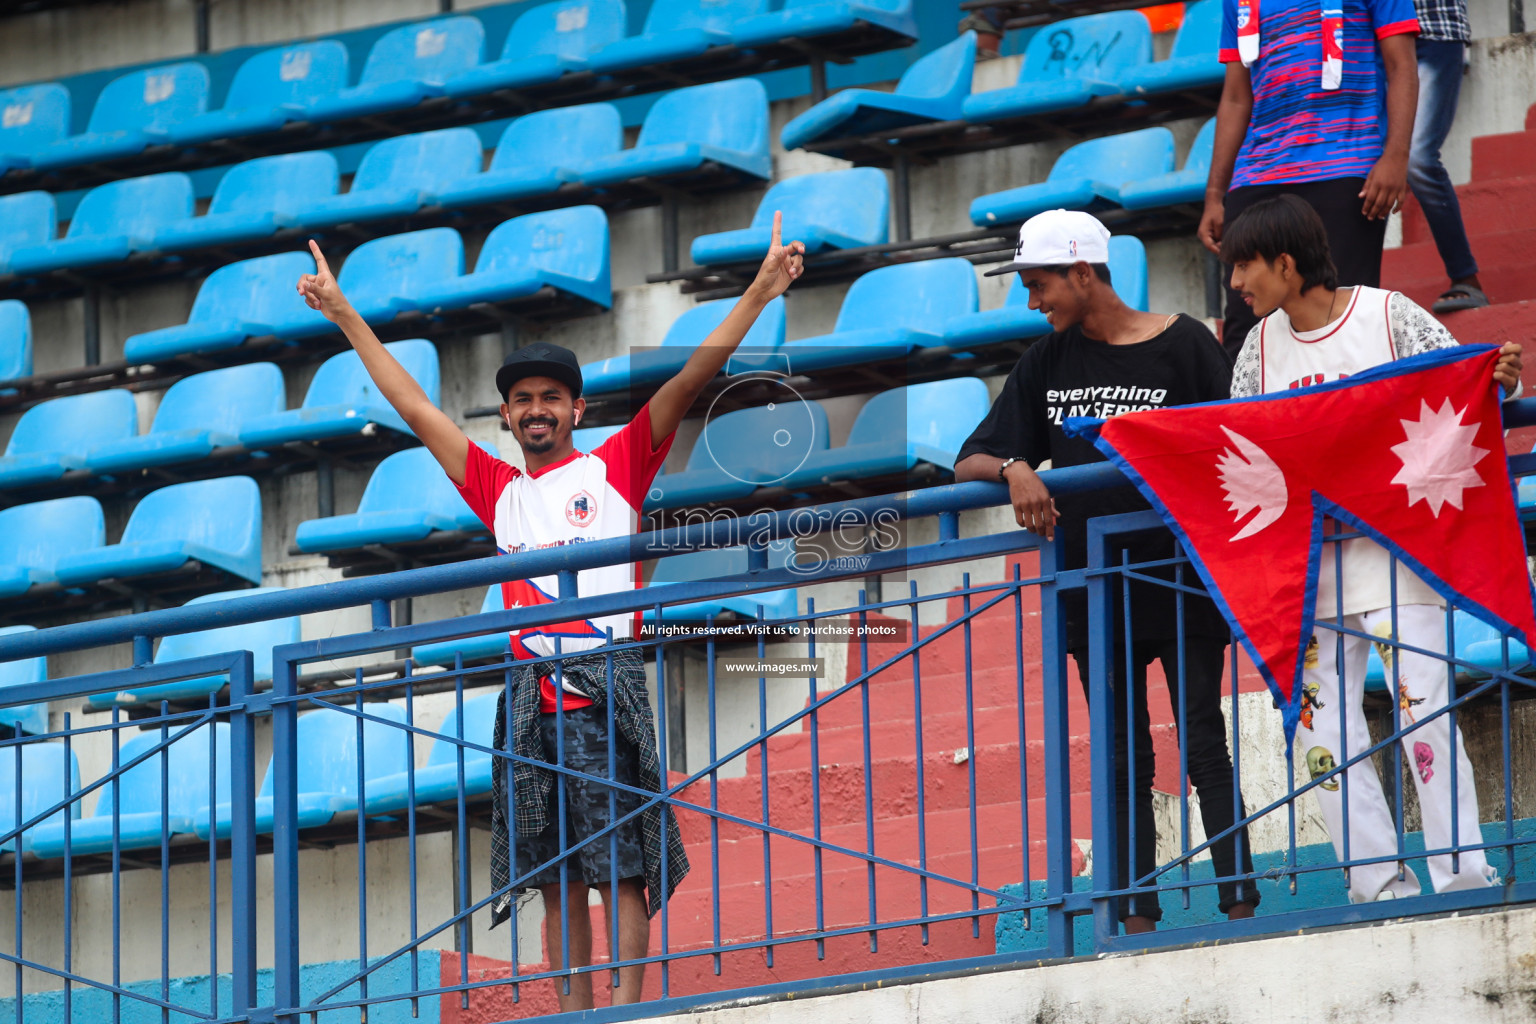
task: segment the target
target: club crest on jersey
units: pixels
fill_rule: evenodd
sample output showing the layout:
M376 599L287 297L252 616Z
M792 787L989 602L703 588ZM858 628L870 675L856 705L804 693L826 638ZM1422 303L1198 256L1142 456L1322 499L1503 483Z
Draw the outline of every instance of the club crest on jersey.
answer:
M565 513L568 521L571 525L585 528L594 521L597 509L595 499L587 492L583 490L572 496L568 501L565 508Z

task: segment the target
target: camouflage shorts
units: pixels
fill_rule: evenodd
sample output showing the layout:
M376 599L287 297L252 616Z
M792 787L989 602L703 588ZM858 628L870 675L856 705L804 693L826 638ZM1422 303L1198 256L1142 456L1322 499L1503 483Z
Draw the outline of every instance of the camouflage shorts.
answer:
M566 857L567 881L609 885L611 880L644 876L641 819L636 815L605 836L576 849L584 840L602 830L609 822L641 806L642 796L598 781L609 777L608 725L606 709L590 706L563 713L565 735L563 764L583 774L564 776L565 816L565 850L574 851ZM535 837L516 836L516 872L519 877L547 862L555 861L522 884L533 887L560 883L559 797L560 785L551 787L546 828ZM622 785L638 787L638 751L620 734L615 737L613 778ZM557 749L557 714L540 714L544 759L555 764ZM614 812L610 814L610 796Z

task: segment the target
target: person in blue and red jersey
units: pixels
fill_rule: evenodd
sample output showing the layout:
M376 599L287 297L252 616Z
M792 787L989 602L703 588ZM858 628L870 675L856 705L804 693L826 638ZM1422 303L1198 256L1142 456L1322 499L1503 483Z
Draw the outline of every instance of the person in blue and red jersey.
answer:
M634 790L661 791L661 774L642 660L635 650L581 656L581 652L636 635L639 614L632 613L543 625L512 634L512 649L519 658L578 655L523 668L498 706L493 745L528 760L495 759L493 774L492 863L493 925L509 918L517 895L537 888L544 898L546 950L552 969L582 967L592 963L588 888L599 892L623 961L643 960L649 953L650 921L689 869L675 820L658 805L634 815L644 801ZM775 213L770 249L758 274L731 312L628 424L588 454L575 449L572 434L585 413L580 366L571 351L541 341L510 354L496 376L501 416L523 452L522 470L487 454L438 409L347 302L316 243L310 242L318 273L301 276L297 287L305 302L341 328L381 392L430 451L506 553L633 535L637 531L643 501L671 447L675 431L706 385L721 371L765 306L802 274L803 244L781 244L781 217ZM584 597L631 590L639 584L633 563L580 571L577 591ZM503 584L507 608L553 603L559 590L552 575ZM561 1011L593 1008L591 973L563 977L556 988ZM637 1002L641 997L644 963L622 968L611 998L615 1004ZM585 841L626 815L628 819L600 839ZM540 764L563 764L562 782Z
M1219 254L1224 226L1260 200L1288 192L1310 203L1326 224L1339 284L1379 287L1387 216L1399 207L1407 186L1418 87L1415 42L1419 27L1413 0L1222 0L1225 6L1219 57L1227 66L1199 236L1210 252ZM1228 284L1221 343L1234 360L1257 319Z

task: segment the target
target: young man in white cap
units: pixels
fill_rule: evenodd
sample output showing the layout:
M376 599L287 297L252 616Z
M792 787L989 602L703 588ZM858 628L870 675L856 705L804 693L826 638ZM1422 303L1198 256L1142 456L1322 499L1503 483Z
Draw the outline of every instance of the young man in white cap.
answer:
M1061 423L1069 416L1107 417L1126 412L1227 398L1231 367L1217 340L1203 324L1187 316L1144 313L1128 307L1114 291L1107 264L1109 231L1087 213L1058 210L1037 215L1022 226L1014 260L988 275L1019 273L1033 309L1042 310L1054 330L1023 353L990 411L959 452L955 479L1006 482L1018 524L1051 540L1060 530L1066 568L1086 567L1086 519L1149 508L1131 485L1087 494L1053 497L1033 468L1049 459L1055 469L1104 460L1090 441L1066 436ZM1120 587L1116 585L1113 685L1115 714L1119 887L1127 887L1157 867L1151 793L1154 763L1146 698L1147 666L1159 659L1178 715L1180 664L1184 671L1184 722L1189 777L1197 788L1206 834L1226 832L1243 812L1233 795L1233 774L1219 699L1229 630L1209 598L1186 595L1181 641L1173 590L1153 584L1131 583L1132 662L1125 666ZM1065 603L1068 644L1086 689L1089 669L1085 596L1074 592ZM1133 894L1120 902L1119 915L1128 932L1151 931L1162 914L1155 893ZM1240 831L1241 859L1232 835L1211 846L1217 878L1252 872L1246 831ZM1252 881L1220 884L1220 908L1232 918L1250 917L1260 897ZM1165 534L1127 544L1132 563L1172 557L1174 541ZM1128 739L1135 732L1135 783L1127 777ZM1135 722L1126 722L1126 677L1135 698ZM1136 824L1132 862L1130 814L1134 799ZM1198 587L1196 574L1186 571L1182 581ZM1148 571L1172 580L1172 570Z
M512 766L510 795L503 758L493 768L492 887L500 892L517 876L522 883L493 902L493 925L509 918L516 892L542 891L550 968L561 969L568 944L571 969L592 963L588 888L600 892L611 933L617 924L619 958L631 962L648 956L651 917L689 870L673 815L655 806L593 842L584 842L612 821L636 810L642 801L633 791L605 785L613 746L613 780L632 789L661 791L660 767L641 656L630 649L611 655L577 656L523 670L512 687L510 736L504 690L493 731L496 748L579 772L558 782L554 773L523 760ZM524 470L488 455L434 404L346 301L317 244L310 242L318 273L303 276L296 287L307 303L341 328L383 395L431 452L506 553L630 535L636 531L643 501L671 446L675 430L710 380L722 369L767 303L802 273L803 244L781 245L781 217L775 213L770 250L756 278L725 319L627 425L590 453L577 451L571 437L584 412L580 366L569 350L539 341L509 355L496 377L501 416L522 449ZM587 651L604 645L608 629L617 640L637 635L639 612L552 624L512 633L513 653L524 658ZM638 584L633 563L582 570L577 577L581 597L631 590ZM504 583L507 608L554 603L559 589L553 576ZM561 1011L593 1008L591 972L560 979L556 986ZM641 998L644 964L620 969L612 1003L635 1003ZM613 703L614 736L607 729L609 700Z

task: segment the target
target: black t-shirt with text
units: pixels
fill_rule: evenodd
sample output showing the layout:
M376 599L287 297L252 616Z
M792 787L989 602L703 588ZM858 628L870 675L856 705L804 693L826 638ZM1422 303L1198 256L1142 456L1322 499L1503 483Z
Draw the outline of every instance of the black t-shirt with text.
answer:
M1164 331L1149 340L1124 346L1087 338L1077 326L1041 338L1021 356L988 414L961 448L957 461L977 452L1002 458L1019 457L1035 468L1048 459L1056 469L1106 460L1090 440L1067 436L1061 424L1074 416L1105 418L1123 413L1229 398L1231 364L1213 334L1199 322L1181 314ZM1056 497L1059 533L1064 547L1065 568L1081 568L1087 565L1085 521L1091 517L1143 510L1151 507L1131 485ZM1176 635L1176 604L1172 591L1151 584L1132 582L1132 632L1136 639L1170 639ZM1229 629L1208 598L1185 599L1185 631L1191 635L1226 637ZM1065 594L1068 646L1075 650L1086 646L1086 595L1077 591ZM1161 531L1126 543L1132 562L1170 558L1173 553L1172 537ZM1184 582L1199 587L1198 577L1186 567ZM1172 568L1145 573L1173 579ZM1122 620L1116 586L1117 622Z

